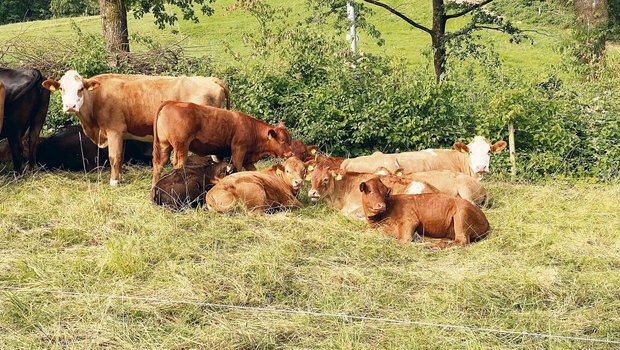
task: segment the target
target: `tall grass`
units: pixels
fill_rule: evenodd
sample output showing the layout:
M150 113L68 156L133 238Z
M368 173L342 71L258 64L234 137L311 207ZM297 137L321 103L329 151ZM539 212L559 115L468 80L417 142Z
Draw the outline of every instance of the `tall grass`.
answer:
M607 339L620 339L620 272L619 185L545 184L515 184L497 181L487 183L494 203L486 212L494 230L488 239L465 248L455 248L434 252L415 242L402 247L379 231L369 229L364 222L352 221L320 205L270 216L251 216L243 213L219 215L199 209L175 214L151 204L148 198L150 170L131 166L118 189L107 186L108 173L94 174L35 172L15 181L6 176L0 178L0 285L84 292L203 301L213 303L293 309L434 322ZM226 310L189 305L64 296L41 293L5 292L0 295L0 344L7 348L216 348L220 349L303 348L375 349L380 348L605 348L609 345L442 329L295 315Z

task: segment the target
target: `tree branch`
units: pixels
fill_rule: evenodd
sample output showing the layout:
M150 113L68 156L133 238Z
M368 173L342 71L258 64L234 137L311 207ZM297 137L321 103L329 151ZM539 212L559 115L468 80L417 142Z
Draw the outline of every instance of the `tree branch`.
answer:
M483 1L478 3L474 5L473 5L467 9L460 12L444 16L447 20L448 19L460 17L469 13L474 10L484 6L489 3L490 3L495 0L485 0Z
M395 9L386 4L383 3L375 0L363 0L363 1L383 8L387 10L402 19L410 25L427 33L432 36L431 30L428 28L414 21ZM489 1L489 2L494 0L486 0Z

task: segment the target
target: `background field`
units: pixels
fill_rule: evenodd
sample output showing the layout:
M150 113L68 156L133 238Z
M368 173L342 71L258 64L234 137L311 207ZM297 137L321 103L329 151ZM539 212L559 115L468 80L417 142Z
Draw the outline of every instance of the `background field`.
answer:
M614 97L620 81L618 55L608 55L608 77L595 84L565 67L567 57L562 50L573 45L571 31L560 20L564 14L545 12L515 19L522 28L534 29L533 43L509 44L501 34L483 34L483 40L496 48L504 63L501 79L469 85L468 76L436 91L420 82L400 82L406 75L365 87L383 93L378 99L355 100L359 93L337 92L338 81L321 91L319 86L299 90L299 100L278 100L298 81L285 75L263 76L262 70L283 70L277 56L251 62L234 60L234 53L251 54L242 34L257 31L257 21L244 11L225 12L232 0L216 1L216 14L196 24L185 22L161 32L149 16L137 21L130 16L129 30L167 45L179 42L191 57L208 56L220 73L259 64L255 72L229 76L237 105L261 116L284 111L287 103L309 109L292 116L325 117L324 111L368 119L366 126L378 123L375 119L395 86L416 84L390 102L405 115L420 113L423 127L437 131L425 142L443 146L454 141L453 134L491 129L501 137L504 124L493 130L491 115L506 112L490 102L522 98L528 118L517 132L525 148L519 159L524 174L541 174L536 182L508 181L506 155L497 156L492 167L496 175L486 181L494 205L485 211L494 230L488 239L468 247L431 251L420 242L403 246L362 222L352 221L321 205L310 204L301 210L267 216L215 215L201 209L172 213L152 205L148 197L150 168L128 167L119 188L108 187L109 171L89 174L34 170L15 180L7 168L0 168L0 348L75 348L334 349L609 349L617 345L370 321L281 313L226 309L166 301L156 302L50 294L40 290L131 296L373 317L620 341L620 186L616 180L620 150L617 114L620 104ZM8 49L19 40L51 48L80 39L71 22L87 33L100 33L98 16L0 25L0 48ZM374 20L387 43L380 47L361 34L362 51L403 58L409 70L425 70L429 38L379 9ZM568 158L587 145L562 133L572 125L587 126L574 132L582 139L594 140L582 158L586 164L600 158L602 175L569 165ZM429 23L427 0L388 2L424 23ZM269 4L291 6L290 25L308 12L304 6L290 1L274 0ZM550 77L562 77L565 89L537 91L538 83L554 82ZM318 135L328 129L300 125L294 135L304 138L312 127ZM486 116L469 119L471 105ZM148 47L133 40L131 50L142 51ZM565 166L573 176L587 174L578 179L562 175ZM362 111L345 109L349 104L362 105ZM6 287L25 287L32 291L15 291ZM562 148L566 153L544 153ZM364 114L376 102L374 113Z

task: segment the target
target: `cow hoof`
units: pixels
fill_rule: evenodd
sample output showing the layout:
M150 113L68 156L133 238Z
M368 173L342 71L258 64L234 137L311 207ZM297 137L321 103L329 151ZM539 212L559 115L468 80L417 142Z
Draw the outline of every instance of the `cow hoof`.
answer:
M114 187L118 186L119 182L119 180L117 180L111 179L110 182L110 186Z

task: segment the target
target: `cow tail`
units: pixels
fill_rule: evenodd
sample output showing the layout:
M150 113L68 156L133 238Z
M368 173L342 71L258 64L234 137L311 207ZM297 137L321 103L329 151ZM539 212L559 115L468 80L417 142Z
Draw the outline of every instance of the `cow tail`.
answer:
M229 88L227 84L223 81L218 79L216 82L223 90L225 95L226 101L226 109L230 110L232 105L232 102Z
M161 159L159 139L157 129L157 125L159 116L162 110L165 106L172 101L163 101L160 105L154 118L153 125L153 157L152 161L154 166L159 166Z

